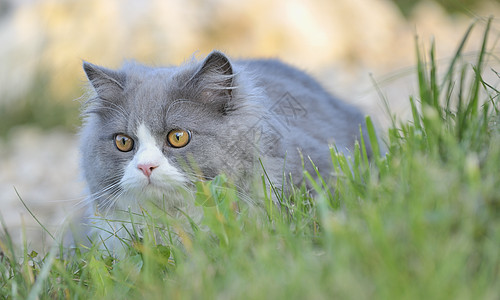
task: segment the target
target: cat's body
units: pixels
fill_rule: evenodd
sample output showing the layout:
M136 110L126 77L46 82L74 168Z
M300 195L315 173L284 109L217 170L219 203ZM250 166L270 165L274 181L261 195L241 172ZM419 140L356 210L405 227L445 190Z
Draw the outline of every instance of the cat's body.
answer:
M309 156L324 175L331 171L331 163L328 146L334 143L340 151L352 150L355 140L359 138L359 125L365 122L357 109L332 97L311 77L300 71L275 60L252 60L230 61L224 54L214 51L201 62L192 62L178 67L152 68L130 63L119 70L110 70L84 63L84 69L96 94L88 102L84 111L85 120L81 135L82 168L90 193L89 200L94 214L106 217L115 216L119 210L137 212L149 200L166 202L172 214L178 208L196 213L197 208L178 189L189 190L191 181L201 177L209 179L224 172L244 192L248 192L255 175L260 176L262 169L258 159L261 158L267 173L276 184L281 183L283 174L291 174L295 183L301 182L303 169L300 154L303 153L305 168L310 169Z

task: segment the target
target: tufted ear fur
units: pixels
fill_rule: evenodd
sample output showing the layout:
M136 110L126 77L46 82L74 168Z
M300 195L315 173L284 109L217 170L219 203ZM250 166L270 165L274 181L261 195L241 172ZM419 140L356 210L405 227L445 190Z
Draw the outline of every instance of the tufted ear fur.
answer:
M195 73L190 79L188 83L194 86L194 88L198 90L197 100L207 103L225 106L232 98L232 92L235 87L234 84L234 76L233 69L229 60L224 54L218 51L212 51L205 59Z
M87 62L83 62L83 68L87 77L98 96L103 96L107 94L112 93L123 92L124 88L125 80L125 76L119 72L105 68Z
M86 113L96 113L105 116L111 113L121 101L124 90L125 82L125 74L118 71L115 71L86 62L83 63L83 68L89 81L97 96L90 99L86 102L87 106L85 110Z

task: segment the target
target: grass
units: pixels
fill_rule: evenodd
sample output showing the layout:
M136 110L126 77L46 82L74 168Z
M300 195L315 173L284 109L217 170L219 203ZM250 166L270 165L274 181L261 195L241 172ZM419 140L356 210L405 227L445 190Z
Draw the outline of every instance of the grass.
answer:
M140 242L129 242L126 258L117 259L95 246L66 249L56 243L48 255L42 256L26 248L16 249L4 224L0 248L0 297L8 299L167 299L171 298L234 299L345 299L498 299L500 279L500 119L498 103L499 91L481 78L490 55L488 49L489 20L477 61L472 65L462 62L461 53L470 31L465 36L444 76L439 80L433 45L427 57L417 47L419 95L410 98L413 116L411 122L393 125L388 131L387 154L380 153L372 123L367 117L369 140L374 146L374 158L369 162L362 140L349 159L331 148L332 163L338 176L325 178L304 172L305 179L314 189L314 198L304 186L293 187L288 195L267 187L261 209L251 209L238 199L237 194L223 175L211 182L198 183L197 201L205 210L204 229L182 234L182 244L174 242L163 245L155 242L160 235L164 240L173 240L171 229L177 224L163 214L145 215L144 239ZM274 203L277 199L281 204L281 211ZM261 179L266 186L266 176Z

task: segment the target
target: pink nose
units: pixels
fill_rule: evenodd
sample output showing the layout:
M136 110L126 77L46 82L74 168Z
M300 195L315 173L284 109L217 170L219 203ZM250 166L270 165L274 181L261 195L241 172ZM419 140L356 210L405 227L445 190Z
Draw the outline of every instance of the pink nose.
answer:
M148 177L149 178L153 170L158 167L158 165L150 163L146 164L138 164L137 167L139 169L144 173L144 175Z

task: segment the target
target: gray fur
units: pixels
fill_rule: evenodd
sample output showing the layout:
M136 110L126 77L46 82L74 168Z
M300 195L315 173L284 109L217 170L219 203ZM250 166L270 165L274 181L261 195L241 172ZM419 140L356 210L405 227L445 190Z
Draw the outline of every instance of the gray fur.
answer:
M94 205L116 195L118 203L123 189L117 185L124 168L133 158L135 151L125 153L117 151L112 138L117 133L124 133L135 138L139 124L144 123L162 148L163 154L173 166L189 175L197 173L196 168L190 169L192 160L205 178L210 178L225 172L241 189L248 189L254 174L262 174L258 158L262 158L267 172L275 183L280 183L283 173L283 163L286 154L286 174L291 173L297 184L302 178L302 166L300 151L304 154L306 168L312 169L307 157L311 158L322 173L326 175L332 170L328 145L335 143L338 149L346 152L353 149L354 141L359 138L359 124L364 124L363 116L358 109L335 98L328 93L310 76L277 60L239 60L231 61L222 53L214 51L203 61L194 61L178 67L152 68L133 63L125 64L120 70L110 70L85 62L83 67L96 95L85 103L83 114L85 120L81 133L82 170ZM172 148L165 142L167 133L176 128L192 130L192 140L185 148Z

